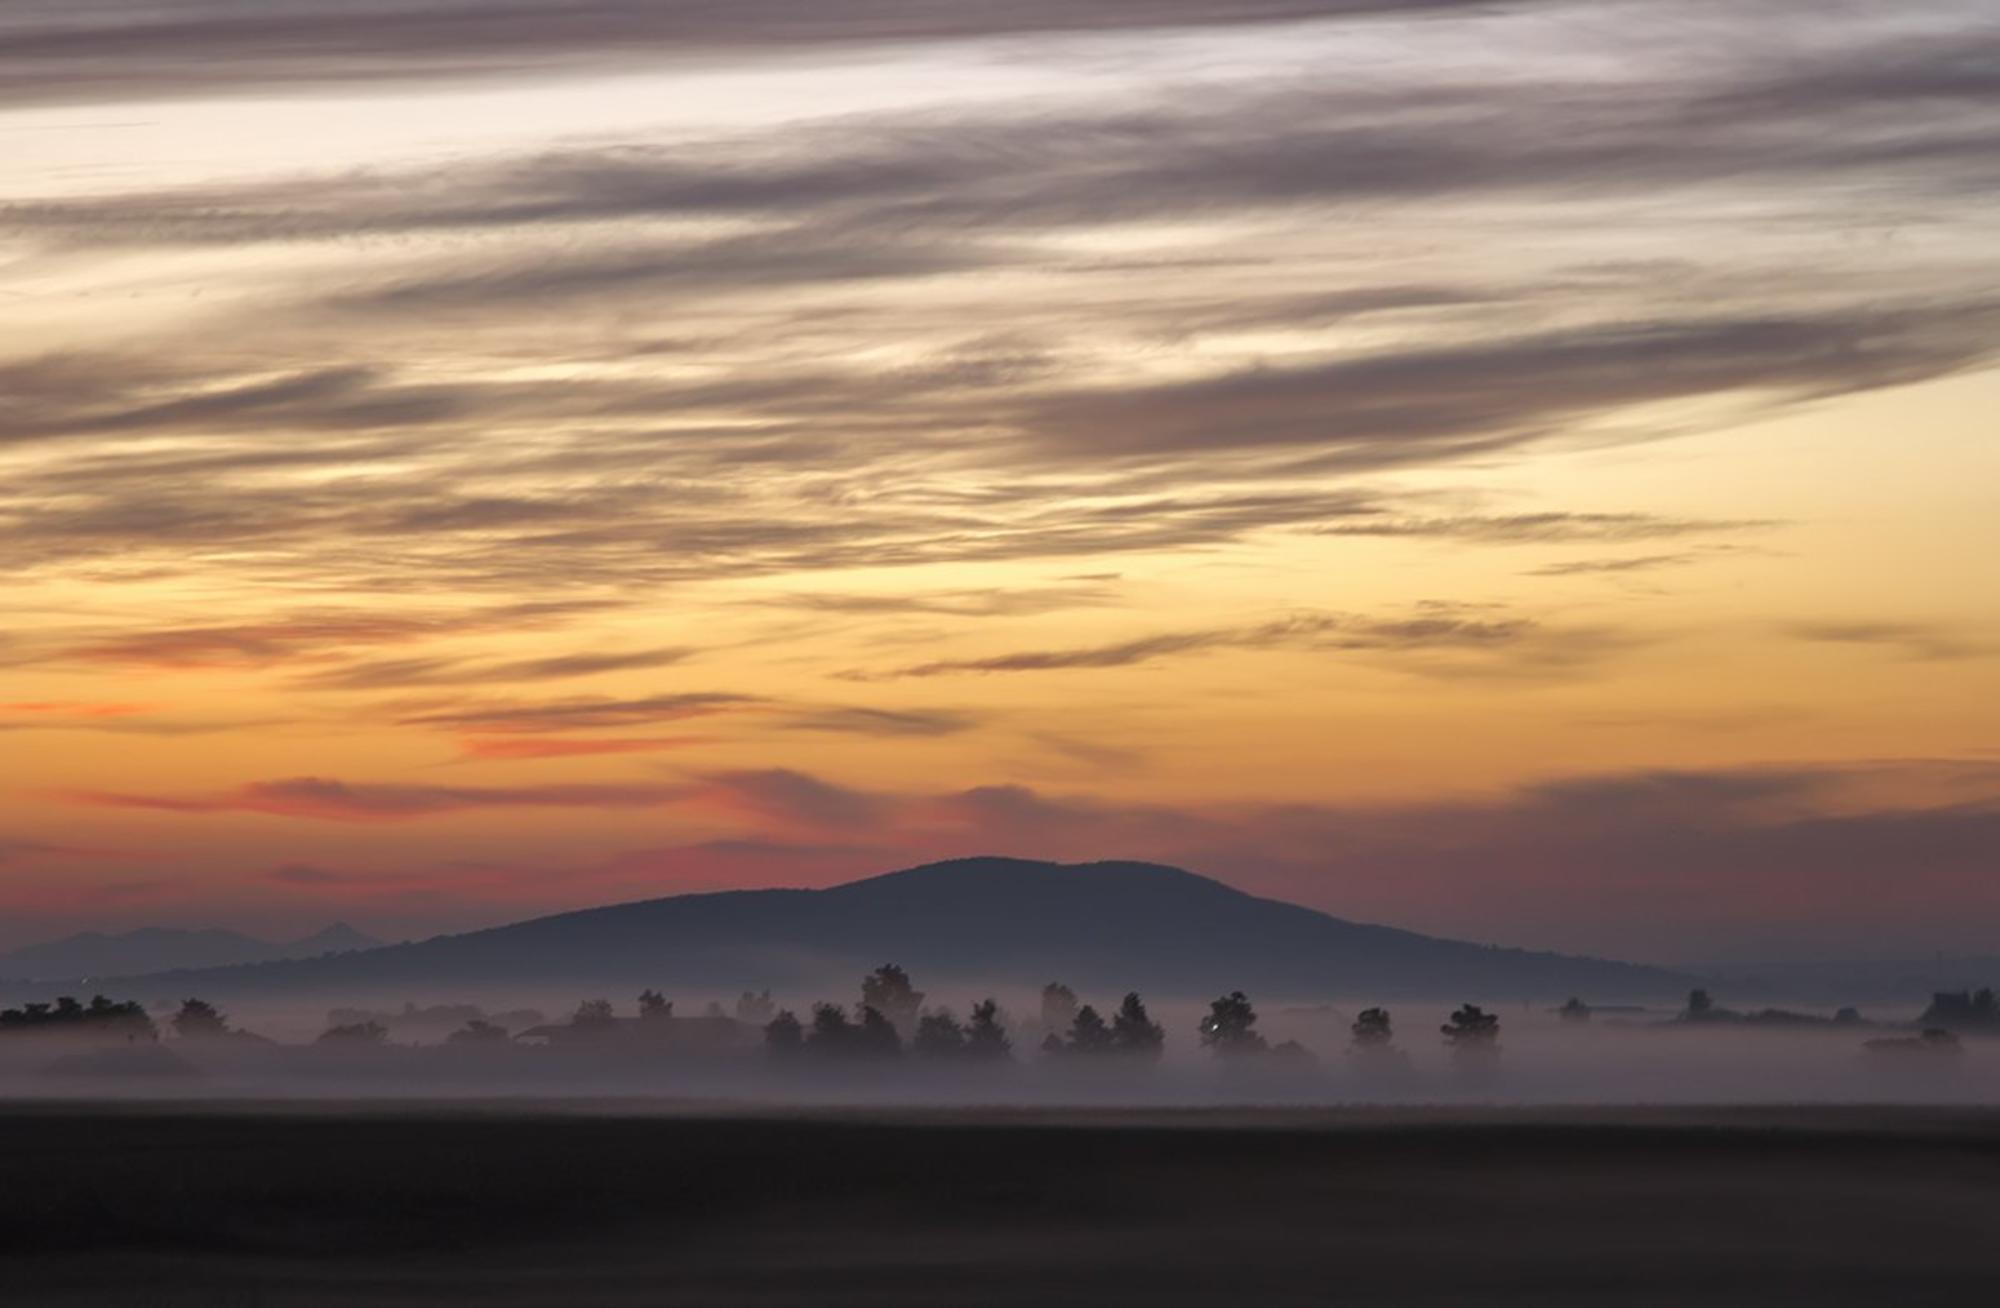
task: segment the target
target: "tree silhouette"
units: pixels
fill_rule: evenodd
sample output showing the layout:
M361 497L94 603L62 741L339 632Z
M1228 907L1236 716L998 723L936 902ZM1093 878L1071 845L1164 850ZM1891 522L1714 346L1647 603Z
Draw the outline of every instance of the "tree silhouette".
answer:
M745 990L738 998L735 1005L735 1019L750 1025L765 1026L773 1019L776 1009L771 997L771 992L767 989L758 994Z
M863 1058L894 1058L902 1054L902 1044L896 1027L880 1010L865 1004L861 1009L860 1021L854 1030L854 1053Z
M1052 981L1043 988L1040 999L1040 1023L1043 1030L1057 1035L1068 1030L1074 1022L1079 1008L1079 1002L1076 993L1067 985Z
M919 1021L912 1047L916 1054L926 1057L961 1057L966 1049L966 1033L963 1026L948 1009L940 1008L922 1016Z
M775 1055L792 1056L802 1049L804 1041L804 1029L796 1015L789 1010L781 1010L764 1027L764 1037L766 1048Z
M613 1026L616 1020L612 1004L607 999L583 1000L573 1015L571 1025L578 1028L591 1028L601 1029Z
M1117 1052L1131 1056L1156 1059L1163 1053L1165 1035L1163 1027L1151 1019L1139 994L1131 991L1124 998L1112 1022L1112 1040Z
M510 1039L508 1030L503 1026L484 1019L475 1018L469 1020L465 1025L447 1036L446 1044L452 1046L494 1046L506 1044Z
M672 1018L674 1005L661 992L651 989L641 991L638 1000L639 1015L642 1019L656 1021Z
M1375 1050L1387 1048L1394 1037L1389 1010L1379 1007L1371 1007L1360 1012L1350 1029L1354 1048L1365 1050Z
M1592 1009L1577 997L1572 997L1557 1011L1564 1022L1578 1023L1591 1021Z
M1111 1028L1090 1004L1081 1007L1072 1023L1064 1044L1065 1052L1078 1055L1097 1055L1112 1052L1113 1038Z
M1011 1057L1012 1043L1005 1029L996 999L988 998L972 1007L968 1028L966 1053L969 1057L987 1061L1004 1061Z
M1499 1035L1499 1018L1472 1004L1465 1004L1453 1013L1449 1022L1439 1028L1447 1041L1456 1048L1491 1048Z
M1221 1055L1233 1055L1263 1051L1267 1047L1263 1037L1254 1030L1258 1018L1249 998L1240 990L1211 1001L1209 1014L1200 1022L1200 1037L1202 1045Z
M817 1003L813 1006L811 1028L805 1040L805 1048L819 1057L839 1057L851 1054L855 1041L855 1028L842 1005L828 1003Z
M226 1019L211 1003L198 999L190 998L183 1001L181 1008L170 1022L179 1038L189 1040L212 1039L224 1037L230 1034Z
M1919 1020L1928 1026L1977 1030L2000 1027L2000 999L1990 987L1976 991L1936 992L1930 1005Z
M872 971L862 982L862 1005L864 1010L873 1009L889 1022L898 1032L913 1030L924 998L923 992L915 990L906 971L900 965L886 964Z
M1684 1019L1690 1021L1699 1021L1709 1018L1714 1012L1713 1000L1706 989L1696 988L1689 993Z
M17 1008L0 1011L0 1034L85 1035L95 1037L122 1038L128 1042L157 1039L157 1029L142 1005L135 1001L116 1002L100 994L93 997L87 1006L70 996L59 997L54 1003L29 1003Z

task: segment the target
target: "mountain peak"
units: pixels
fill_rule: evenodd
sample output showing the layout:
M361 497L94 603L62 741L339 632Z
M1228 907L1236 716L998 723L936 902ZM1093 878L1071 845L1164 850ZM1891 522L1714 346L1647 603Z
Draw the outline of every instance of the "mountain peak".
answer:
M946 893L982 890L1030 892L1035 890L1080 891L1195 889L1241 897L1244 893L1217 880L1168 865L1132 860L1102 860L1068 863L995 855L977 855L938 861L869 877L830 888L832 894L891 893L902 896L919 890Z

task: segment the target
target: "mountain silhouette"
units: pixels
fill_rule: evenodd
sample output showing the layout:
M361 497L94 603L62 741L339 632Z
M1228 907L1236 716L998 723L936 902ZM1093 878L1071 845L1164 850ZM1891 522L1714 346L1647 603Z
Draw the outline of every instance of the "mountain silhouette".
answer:
M128 976L174 970L215 968L280 960L310 958L333 952L373 949L384 943L342 922L296 941L273 942L222 928L188 929L150 927L114 934L90 931L0 954L0 978L67 980Z
M1342 920L1309 908L1254 896L1180 869L1132 861L1066 865L987 856L930 864L821 890L778 889L692 894L565 913L495 928L348 954L131 979L207 996L315 991L438 995L481 987L600 986L610 993L646 984L718 994L748 986L843 995L861 972L888 959L901 962L926 982L1005 987L1038 985L1055 977L1088 989L1141 989L1150 994L1198 996L1241 987L1268 997L1336 995L1539 998L1579 995L1600 999L1678 995L1688 988L1685 975L1617 962L1471 944Z

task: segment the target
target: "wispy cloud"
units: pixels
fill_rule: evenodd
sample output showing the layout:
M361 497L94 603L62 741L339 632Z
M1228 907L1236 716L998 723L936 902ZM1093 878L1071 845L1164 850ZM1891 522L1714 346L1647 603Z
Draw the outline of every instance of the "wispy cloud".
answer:
M455 787L393 784L350 784L331 778L303 777L246 784L231 791L201 795L157 795L91 790L65 790L60 796L68 802L96 807L135 809L177 814L252 813L283 817L360 822L405 820L463 811L511 808L644 808L671 803L687 796L687 787L648 785L583 784L499 787Z
M790 730L898 738L947 736L971 730L978 724L978 715L967 711L940 709L888 709L857 706L838 706L805 710L782 724Z
M613 672L656 669L684 662L697 651L686 647L666 647L621 653L575 654L496 663L447 658L416 658L357 662L300 678L296 684L303 688L329 690L377 690L397 688L563 680Z
M491 733L532 733L592 729L621 729L706 716L754 706L765 701L759 696L724 692L683 692L634 698L585 697L550 701L496 701L420 710L400 717L401 725L444 728L461 731Z
M1948 660L2000 656L2000 643L1949 624L1882 620L1826 620L1791 623L1785 630L1796 639L1812 642L1873 647L1904 657L1928 660Z
M649 753L688 748L709 743L709 738L700 737L599 738L595 739L534 736L468 736L461 741L462 757L469 760L532 760L589 757L635 753Z
M1597 660L1630 643L1630 639L1599 630L1550 628L1527 618L1484 616L1439 604L1403 618L1372 618L1353 615L1305 613L1251 625L1154 633L1104 644L1054 649L1020 650L989 656L936 660L881 672L847 673L855 681L954 675L1062 671L1131 667L1179 655L1224 650L1289 649L1381 654L1470 654L1493 657L1492 672L1570 669ZM1472 665L1410 662L1411 670L1467 674L1478 670Z
M852 0L831 6L818 0L737 0L722 6L673 0L573 0L558 6L509 0L473 4L463 0L284 0L248 7L226 0L76 0L67 4L22 0L0 37L0 84L12 102L165 98L235 89L294 89L360 82L521 76L524 69L551 71L642 67L711 59L721 52L778 54L834 48L1066 32L1118 32L1152 28L1238 26L1401 11L1446 11L1471 5L1475 0L1122 0L1116 7L1078 6L1063 0L1010 0L1003 4L966 5L955 0Z

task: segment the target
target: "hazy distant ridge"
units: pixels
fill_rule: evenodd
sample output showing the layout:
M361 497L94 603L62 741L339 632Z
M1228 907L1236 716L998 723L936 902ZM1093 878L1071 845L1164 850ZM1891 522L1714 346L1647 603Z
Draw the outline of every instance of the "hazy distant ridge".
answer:
M148 928L113 934L92 931L0 954L0 978L65 980L220 967L314 957L328 953L379 948L383 942L344 923L337 923L307 937L279 943L220 928L198 929Z

